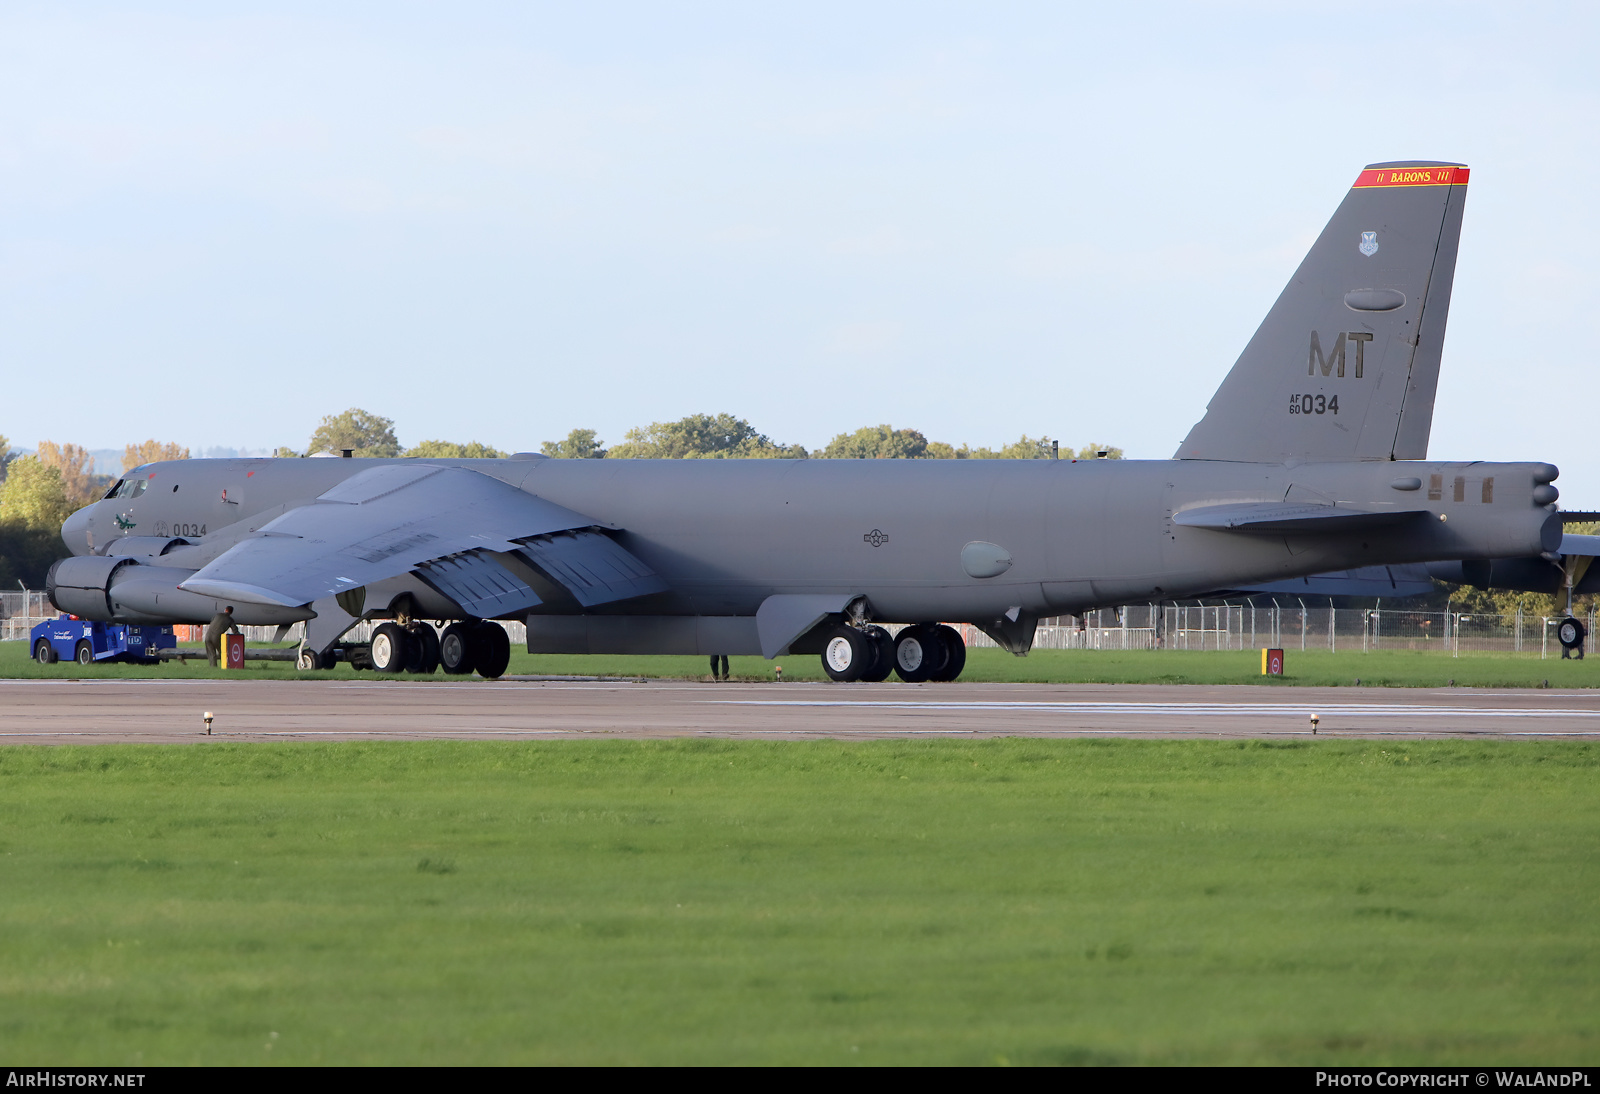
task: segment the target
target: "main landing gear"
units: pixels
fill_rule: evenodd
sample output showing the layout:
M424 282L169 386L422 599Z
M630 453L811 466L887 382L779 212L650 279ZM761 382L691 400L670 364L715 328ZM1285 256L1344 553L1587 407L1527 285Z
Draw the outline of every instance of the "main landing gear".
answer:
M892 670L904 681L914 683L927 681L946 682L955 680L964 668L967 648L959 633L945 624L927 623L907 627L892 637L882 627L871 625L863 627L841 624L828 637L822 653L823 667L829 678L839 682L875 682L885 680Z
M494 679L503 675L509 663L510 643L504 627L490 621L467 621L452 623L440 634L430 624L416 620L403 624L396 621L385 622L375 627L369 646L346 647L342 644L325 653L310 649L301 651L297 664L303 672L330 668L340 659L348 660L358 669L369 669L386 674L406 673L430 675L442 666L446 674L463 675L475 671L484 678Z

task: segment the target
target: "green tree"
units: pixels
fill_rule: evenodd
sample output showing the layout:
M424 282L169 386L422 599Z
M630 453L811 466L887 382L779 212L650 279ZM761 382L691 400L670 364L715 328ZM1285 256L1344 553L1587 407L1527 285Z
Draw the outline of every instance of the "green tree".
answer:
M31 588L42 588L50 564L70 554L60 537L60 525L73 510L58 468L33 457L23 457L12 460L4 483L0 485L0 581L12 588L19 579Z
M393 420L379 416L358 408L351 408L341 414L326 416L310 438L306 454L326 452L338 455L345 449L353 449L355 457L390 458L398 456L401 450L393 428Z
M598 438L596 431L588 429L573 429L563 441L547 441L541 443L541 453L552 458L577 459L603 458L608 454L602 443Z
M273 453L273 458L300 458L304 454L285 446L278 446Z
M29 528L42 528L55 532L75 508L68 496L60 470L35 456L17 458L11 463L5 482L0 485L0 521Z
M10 464L19 455L13 451L9 438L0 434L0 481L3 481Z
M924 434L914 429L897 430L887 423L873 427L864 427L852 433L842 433L834 437L822 452L823 459L872 459L895 458L913 459L926 458L930 445Z
M647 427L628 430L623 443L612 447L607 453L607 458L805 458L807 454L803 447L781 445L755 430L748 422L725 413L716 415L697 414L669 423L656 422Z
M967 453L966 458L979 459L1050 459L1052 454L1051 440L1047 435L1032 439L1025 434L1017 441L996 450L985 447L962 451ZM1066 453L1070 459L1071 453L1070 447Z
M452 458L491 459L502 459L507 457L507 453L475 441L464 444L460 444L439 440L426 440L401 454L406 457L442 459Z
M98 499L104 491L104 484L97 490L93 458L83 446L69 443L61 444L46 440L39 443L35 458L42 464L58 471L68 504L75 509Z

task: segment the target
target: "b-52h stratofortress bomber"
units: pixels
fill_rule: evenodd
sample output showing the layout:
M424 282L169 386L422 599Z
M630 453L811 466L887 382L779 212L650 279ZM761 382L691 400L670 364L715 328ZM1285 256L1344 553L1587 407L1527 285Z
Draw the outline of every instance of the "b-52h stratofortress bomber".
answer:
M524 620L530 653L818 654L833 680L952 680L962 671L966 650L951 622L972 622L1016 655L1030 650L1037 618L1373 565L1547 556L1563 545L1552 464L1427 462L1426 455L1468 177L1463 164L1399 161L1366 167L1171 460L566 460L523 454L504 460L244 459L161 462L137 467L62 527L74 555L53 568L48 589L57 608L85 618L135 623L202 623L228 605L242 624L307 623L300 665L313 670L345 656L379 670L503 674L510 649L501 620ZM368 648L339 641L361 618L379 620ZM908 624L891 639L882 622Z

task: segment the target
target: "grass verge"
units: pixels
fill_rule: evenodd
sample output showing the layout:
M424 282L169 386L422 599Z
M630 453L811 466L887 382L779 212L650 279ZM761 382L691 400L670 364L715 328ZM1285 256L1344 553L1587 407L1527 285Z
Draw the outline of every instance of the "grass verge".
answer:
M1571 743L1159 742L1001 740L982 742L463 742L0 749L0 1053L8 1064L499 1063L959 1063L1593 1064L1600 1053L1598 746Z

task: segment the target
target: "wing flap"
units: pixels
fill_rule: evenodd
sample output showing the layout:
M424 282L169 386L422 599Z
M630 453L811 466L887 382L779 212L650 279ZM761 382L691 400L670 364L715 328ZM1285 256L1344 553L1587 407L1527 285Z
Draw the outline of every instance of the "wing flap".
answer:
M531 587L492 558L477 551L424 562L417 567L418 576L457 604L469 615L485 619L522 612L543 602Z
M666 582L647 565L608 536L593 531L581 530L529 538L521 545L520 554L553 580L570 591L583 608L663 591L667 588Z

